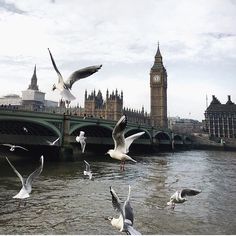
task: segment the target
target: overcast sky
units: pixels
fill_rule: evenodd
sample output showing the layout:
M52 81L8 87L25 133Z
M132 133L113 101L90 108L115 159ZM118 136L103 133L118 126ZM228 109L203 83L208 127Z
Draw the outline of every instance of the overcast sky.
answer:
M46 94L46 99L58 101L60 97L58 91L52 91L52 85L57 82L57 76L52 66L47 48L50 48L59 69L65 79L74 71L83 67L92 65L103 64L102 69L95 74L74 84L71 92L78 98L71 104L84 106L84 91L101 90L104 96L106 89L124 91L124 106L136 109L141 109L143 105L146 112L150 112L150 98L149 73L154 61L158 40L160 44L160 49L168 75L168 116L180 116L181 118L204 119L204 114L206 107L206 95L210 104L213 94L224 104L227 100L227 95L231 95L232 101L236 103L236 0L118 0L39 0L0 0L0 78L1 82L0 91L0 97L12 93L20 95L22 91L27 89L36 63L39 89Z

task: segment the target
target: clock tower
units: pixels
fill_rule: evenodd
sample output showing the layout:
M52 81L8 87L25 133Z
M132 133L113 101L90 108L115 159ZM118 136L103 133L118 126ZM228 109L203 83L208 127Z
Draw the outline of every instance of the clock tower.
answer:
M150 71L150 92L151 98L150 96L151 102L150 100L151 106L151 121L153 126L156 127L162 128L166 128L168 127L167 120L167 73L165 67L163 66L162 57L159 47L159 42L158 45L157 51L155 57L154 63Z

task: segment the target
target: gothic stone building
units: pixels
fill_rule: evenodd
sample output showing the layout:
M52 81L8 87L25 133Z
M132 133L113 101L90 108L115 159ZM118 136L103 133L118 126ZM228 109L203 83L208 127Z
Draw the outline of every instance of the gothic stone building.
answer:
M123 92L120 93L119 95L117 89L114 94L114 90L110 95L108 90L107 89L106 96L106 100L104 100L101 91L99 90L97 94L95 90L88 95L87 90L85 92L84 113L85 116L89 116L98 117L111 120L118 120L121 116L124 113L122 112L123 106Z
M232 138L236 138L236 105L231 101L231 97L229 95L226 104L221 104L221 102L213 95L212 97L212 101L208 107L205 112L205 120L206 130L208 133L210 137L221 137Z
M128 115L128 120L135 123L153 125L151 126L162 128L167 128L168 124L167 119L167 73L165 68L163 64L162 57L158 44L157 52L156 53L154 63L151 69L150 74L150 82L151 114L149 115L145 112L143 106L141 110L136 110L128 108L123 108L123 91L119 95L117 90L110 93L107 89L106 95L105 101L100 90L97 94L95 90L88 95L87 91L85 91L85 96L84 115L89 116L104 118L104 119L117 120L124 114Z
M102 94L100 90L96 93L95 89L94 91L93 91L88 95L87 91L85 91L85 98L84 115L87 117L97 117L105 119L114 120L119 120L122 115L125 114L127 115L129 121L132 122L142 124L150 122L147 113L144 112L144 108L140 111L128 108L123 108L123 91L119 94L117 88L114 93L114 91L113 90L110 94L108 90L106 92L106 98L104 101Z

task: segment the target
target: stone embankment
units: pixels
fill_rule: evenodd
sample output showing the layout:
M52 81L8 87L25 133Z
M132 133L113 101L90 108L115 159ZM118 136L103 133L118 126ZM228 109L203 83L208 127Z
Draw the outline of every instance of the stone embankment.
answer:
M208 135L202 134L194 134L191 136L192 142L193 140L192 146L193 148L197 149L201 149L218 150L225 150L236 151L236 139L221 138L209 139Z

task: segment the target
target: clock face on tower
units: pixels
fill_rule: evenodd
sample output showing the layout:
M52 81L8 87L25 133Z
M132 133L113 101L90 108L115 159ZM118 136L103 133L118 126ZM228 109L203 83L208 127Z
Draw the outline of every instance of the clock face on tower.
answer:
M158 75L154 75L153 78L153 82L160 82L160 76Z

